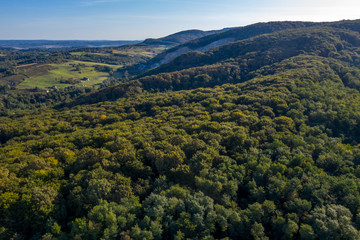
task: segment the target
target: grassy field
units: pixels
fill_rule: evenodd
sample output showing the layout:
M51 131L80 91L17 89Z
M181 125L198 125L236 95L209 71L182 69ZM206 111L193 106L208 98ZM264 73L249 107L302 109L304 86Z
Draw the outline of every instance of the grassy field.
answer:
M84 52L70 52L71 55L76 56L81 56L85 54Z
M26 89L33 88L37 87L42 89L50 87L55 85L59 88L74 85L83 85L90 86L101 83L103 81L109 76L108 73L96 71L94 67L97 65L107 66L115 70L122 66L117 66L105 64L77 61L70 61L70 62L59 64L49 64L49 69L44 71L37 71L33 69L26 69L25 73L28 77L21 83L17 87L20 89ZM76 80L78 81L84 78L88 78L88 81L82 81L78 83L74 84L65 83L63 82L69 79Z
M153 48L147 47L131 47L124 49L122 49L112 50L112 53L115 54L127 55L131 57L136 56L140 56L153 57L167 48L161 46L159 47L151 47Z
M115 65L100 63L93 62L77 61L71 61L67 63L72 64L81 64L85 65L89 67L92 67L96 65L107 66L113 68L114 71L116 69L123 66L119 65Z

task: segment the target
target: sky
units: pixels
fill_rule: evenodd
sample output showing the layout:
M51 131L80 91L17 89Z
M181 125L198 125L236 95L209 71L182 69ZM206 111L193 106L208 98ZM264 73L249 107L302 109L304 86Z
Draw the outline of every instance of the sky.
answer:
M221 28L243 26L259 22L290 20L303 21L334 21L346 19L360 19L360 0L354 0L239 0L0 0L0 39L4 40L15 39L81 40L139 40L162 37L179 31L191 29L210 30L223 29Z

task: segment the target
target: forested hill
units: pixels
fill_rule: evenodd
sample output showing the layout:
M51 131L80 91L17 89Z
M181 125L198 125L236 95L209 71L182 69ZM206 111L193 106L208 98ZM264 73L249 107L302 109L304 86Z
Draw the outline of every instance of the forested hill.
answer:
M141 92L142 90L155 91L191 89L201 87L210 87L227 83L237 83L246 81L253 78L258 75L257 70L265 66L281 62L286 59L300 55L321 56L345 66L352 66L359 67L360 37L360 33L350 30L325 27L312 27L299 29L285 30L270 34L266 34L218 47L205 52L190 52L182 55L171 62L147 72L145 76L133 81L101 90L80 98L74 104L93 102L108 100L112 100L124 95L128 94ZM270 67L269 74L276 72L276 67ZM346 74L338 70L340 75L344 78ZM356 83L351 85L358 87Z
M199 38L187 42L167 50L150 60L145 64L140 65L143 68L151 68L171 61L182 54L192 51L205 51L215 47L225 45L229 43L245 39L263 34L275 32L288 29L293 29L318 26L324 26L348 29L359 32L359 20L355 21L350 21L328 22L321 23L309 22L278 22L258 23L242 27L234 28L229 30Z
M188 30L175 33L165 37L156 39L150 38L139 44L140 45L152 45L156 44L159 45L168 45L175 46L190 41L194 39L201 38L205 36L229 30L230 29L223 29L221 30L206 31L196 30Z
M200 52L196 51L184 54L167 64L164 64L157 68L144 74L151 75L163 72L169 72L206 65L219 63L227 60L232 61L240 62L247 57L248 60L250 55L255 61L262 59L263 63L258 64L258 66L270 64L301 53L310 53L322 56L329 57L336 52L341 51L351 50L351 48L360 46L359 33L347 30L334 29L325 27L316 27L314 28L308 28L292 30L286 30L270 34L260 35L260 36L218 47L205 52Z
M241 239L250 240L269 239L360 240L360 34L356 30L359 24L353 21L352 28L318 27L287 30L246 39L201 53L190 53L158 69L159 73L102 90L82 98L75 104L58 109L44 108L0 118L0 239L99 239L170 240L193 239Z
M160 54L154 58L148 63L148 67L152 67L160 64L167 63L184 53L197 50L199 51L203 51L211 49L211 48L223 45L236 41L267 33L275 32L280 30L296 28L307 27L312 26L317 24L309 22L270 22L268 23L259 23L243 27L234 28L227 31L222 32L199 38L192 40L170 49Z

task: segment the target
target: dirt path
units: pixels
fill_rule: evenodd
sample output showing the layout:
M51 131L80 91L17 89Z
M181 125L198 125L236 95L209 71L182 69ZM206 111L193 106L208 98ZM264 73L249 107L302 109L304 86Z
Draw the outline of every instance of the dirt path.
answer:
M20 68L29 67L30 66L37 65L37 63L30 63L32 64L28 64L17 66L16 67L16 68Z

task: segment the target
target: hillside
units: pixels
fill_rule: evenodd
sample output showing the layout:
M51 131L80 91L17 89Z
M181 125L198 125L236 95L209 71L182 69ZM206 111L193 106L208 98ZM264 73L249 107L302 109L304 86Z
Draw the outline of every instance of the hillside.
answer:
M311 239L316 240L341 239L360 240L360 46L359 21L352 21L340 26L317 26L284 30L259 35L205 51L187 53L137 79L83 95L70 104L60 104L68 101L62 94L52 92L53 100L59 104L56 108L41 106L35 110L16 112L16 104L31 105L39 99L19 95L17 100L3 97L0 106L4 113L0 120L0 239L239 239Z
M228 44L224 46L215 48L205 52L201 52L195 51L184 54L167 64L163 64L157 68L145 73L145 75L149 75L166 72L178 71L184 69L219 63L227 60L232 61L239 62L250 55L256 61L264 61L263 65L278 61L282 59L297 55L303 52L312 52L317 55L326 56L339 51L350 51L352 47L359 47L359 33L348 30L342 30L324 27L314 27L295 30L285 30L271 34L267 34L252 38L246 40Z
M344 29L338 29L326 27L313 27L300 29L286 30L270 34L266 34L218 47L205 52L191 52L183 55L168 63L146 72L144 76L133 81L108 88L79 99L74 104L84 103L108 100L112 100L129 93L129 90L138 92L142 90L154 91L191 89L201 87L210 87L227 83L237 83L246 81L253 78L258 75L257 70L265 66L280 62L289 58L301 55L312 55L324 57L348 66L359 66L360 40L360 33ZM271 70L268 74L275 72L275 70Z
M259 23L243 27L234 28L220 33L217 33L190 41L170 49L160 54L150 61L148 65L155 66L160 65L171 61L182 54L186 53L190 51L205 51L215 47L225 45L229 43L259 35L267 33L270 33L286 29L306 27L313 26L315 23L305 22L270 22L268 23Z
M359 32L360 31L358 21L341 21L337 22L326 22L322 23L308 22L275 22L259 23L243 27L234 28L229 30L199 38L192 40L169 49L160 54L146 63L139 66L143 69L153 68L165 63L168 63L177 57L185 53L192 51L205 51L215 47L226 45L226 44L249 38L263 34L275 32L288 29L293 29L317 26L324 26L348 29Z
M134 75L138 75L149 69L157 67L163 64L169 63L177 57L192 51L206 51L216 47L225 45L234 42L263 34L270 33L287 29L292 29L315 26L318 23L304 22L269 22L267 23L259 23L243 27L228 29L222 32L211 34L202 38L198 38L168 49L164 51L148 61L137 64L128 67L119 71L120 75L125 71L132 73Z

